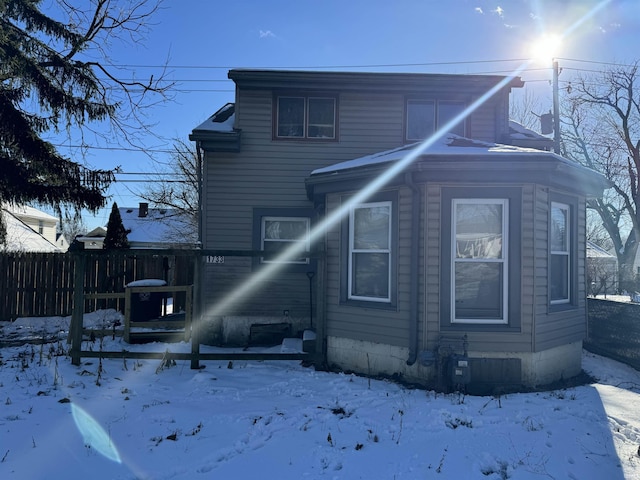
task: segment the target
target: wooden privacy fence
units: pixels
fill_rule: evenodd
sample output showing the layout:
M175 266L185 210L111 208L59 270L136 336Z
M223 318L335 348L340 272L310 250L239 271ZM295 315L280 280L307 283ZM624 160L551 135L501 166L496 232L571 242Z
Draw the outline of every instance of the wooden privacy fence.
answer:
M73 295L78 255L70 253L0 253L0 320L12 321L20 317L69 316L73 310ZM126 284L132 281L151 278L164 280L170 285L193 284L194 269L192 257L159 252L154 255L139 255L135 249L124 251L112 251L81 252L85 259L83 285L84 293L124 293ZM92 311L105 308L112 308L124 312L124 301L122 297L109 299L93 298L85 298L84 311ZM179 295L174 300L174 308L184 308L185 295Z

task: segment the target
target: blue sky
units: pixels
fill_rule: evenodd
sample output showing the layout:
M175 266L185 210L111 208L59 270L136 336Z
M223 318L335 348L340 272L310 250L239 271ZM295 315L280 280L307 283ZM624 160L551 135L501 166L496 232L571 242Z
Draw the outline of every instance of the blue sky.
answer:
M636 0L501 0L295 0L167 1L155 17L143 44L114 44L110 50L112 63L127 66L136 77L145 78L160 71L158 66L168 63L169 78L177 82L174 100L157 105L147 112L156 124L155 130L164 140L150 137L146 143L154 156L161 160L169 159L163 151L171 148L173 138L186 139L191 130L224 104L234 100L234 84L226 78L229 68L272 68L443 73L477 73L508 74L530 56L531 45L545 32L567 34L556 55L562 68L561 81L568 81L577 71L604 69L601 63L629 63L640 58L640 2ZM113 149L90 149L86 160L95 168L111 168L120 165L124 172L143 172L151 169L149 158L142 153ZM121 206L136 206L139 200L134 192L144 187L143 183L121 182L111 187L108 207L96 216L85 215L85 222L89 228L107 223L111 203L115 201ZM551 104L550 65L530 65L520 76L542 101ZM130 175L120 175L119 180L141 178Z

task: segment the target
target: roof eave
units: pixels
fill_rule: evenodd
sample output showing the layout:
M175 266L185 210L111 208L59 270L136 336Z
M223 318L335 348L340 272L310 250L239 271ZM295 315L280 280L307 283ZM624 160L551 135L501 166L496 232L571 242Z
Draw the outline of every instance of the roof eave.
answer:
M414 172L415 181L425 183L441 182L446 183L485 183L489 184L514 182L523 183L540 183L581 193L589 197L600 197L604 190L611 187L610 182L599 173L577 164L573 165L555 155L542 152L538 155L534 154L525 162L514 161L520 155L506 155L499 157L481 158L470 155L423 155L405 170ZM308 197L313 198L331 192L339 191L346 185L351 185L355 188L359 188L371 178L384 174L394 162L391 161L347 169L320 173L312 175L305 180ZM403 181L398 174L394 179L390 179L387 185Z
M231 152L239 152L241 143L241 130L235 129L230 132L219 132L208 130L193 130L189 136L189 140L198 142L202 148L206 151Z

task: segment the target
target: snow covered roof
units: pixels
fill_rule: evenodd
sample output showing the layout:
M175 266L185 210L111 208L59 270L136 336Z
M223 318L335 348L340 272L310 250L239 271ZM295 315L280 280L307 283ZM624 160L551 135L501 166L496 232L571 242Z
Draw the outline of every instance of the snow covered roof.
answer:
M604 249L593 242L587 241L586 244L587 253L587 257L592 258L603 258L616 259L615 255L613 255Z
M22 221L13 213L7 209L3 209L2 214L3 214L7 230L6 244L0 245L0 248L5 251L16 252L41 252L45 253L52 252L61 252L59 248Z
M552 142L552 139L551 139L523 126L519 123L509 119L509 134L512 139L532 140Z
M26 217L34 219L57 223L58 221L57 217L51 215L35 208L25 205L18 205L8 204L3 208L13 214L17 217Z
M235 103L227 103L204 122L193 129L196 131L225 132L233 132L233 128L235 120Z
M523 147L530 147L542 150L552 150L554 145L554 139L540 134L524 126L517 122L510 120L509 123L509 132L507 138L505 139L506 143Z
M127 238L132 248L136 248L136 244L143 244L148 247L156 246L161 247L174 246L178 244L187 245L195 244L197 240L197 230L185 215L176 209L156 208L143 209L142 214L139 207L120 207L119 210L125 230L129 230Z
M446 155L453 156L466 156L470 155L476 156L517 155L544 155L555 156L559 161L570 162L565 159L552 153L538 149L492 143L469 139L452 134L446 134L422 151L420 156L442 156ZM311 176L367 166L398 161L404 158L409 152L420 147L420 143L414 143L390 150L381 152L317 169L311 172Z

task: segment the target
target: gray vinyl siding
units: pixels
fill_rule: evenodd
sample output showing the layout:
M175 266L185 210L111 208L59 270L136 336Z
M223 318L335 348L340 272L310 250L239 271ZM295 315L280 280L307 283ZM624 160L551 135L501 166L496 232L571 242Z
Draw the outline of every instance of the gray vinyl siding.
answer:
M549 211L552 199L548 188L538 186L536 192L536 297L536 310L534 340L534 351L541 351L551 348L583 340L586 333L586 302L585 279L586 246L584 234L586 226L586 213L585 202L583 198L577 199L577 207L573 214L577 215L574 235L578 237L576 245L577 250L571 258L577 260L576 271L576 279L577 283L572 294L573 305L566 310L553 311L549 303L548 284L549 257L548 224Z
M404 143L405 95L400 93L364 93L353 91L338 94L338 122L337 141L273 140L273 91L266 89L239 89L236 93L236 128L241 130L240 152L206 151L204 158L203 247L208 249L253 250L254 209L283 208L314 208L313 203L308 200L304 181L314 169L397 147ZM328 287L327 301L328 334L407 346L409 337L409 292L410 190L405 188L400 195L400 217L397 301L399 308L397 312L341 306L337 289L340 270L339 260L328 258L326 283ZM247 282L255 272L249 258L227 258L224 264L205 264L204 269L204 287L203 298L207 315L253 315L280 316L286 308L292 316L308 316L308 280L304 272L282 271L277 277L255 288L251 294L228 303L224 311L210 310L222 299L228 299L234 288ZM496 100L492 99L473 114L467 125L469 134L478 133L479 140L496 141L497 119ZM431 296L437 276L424 277L425 253L421 244L420 253L420 338L424 338L425 294ZM426 308L433 310L438 304L429 302ZM335 244L328 248L329 252L337 251ZM432 331L426 336L433 338Z
M409 261L410 238L411 194L409 188L400 188L398 198L398 239L397 252L392 257L392 261L397 262L397 278L391 280L397 283L397 308L393 310L377 308L373 302L371 308L340 303L342 289L348 288L341 281L342 256L347 253L345 246L341 244L341 230L346 225L342 222L334 225L327 231L327 268L326 272L327 298L326 306L327 335L403 347L408 347L409 343L410 306ZM340 207L343 195L327 195L327 213L329 214Z
M522 188L522 202L520 215L515 216L521 220L521 278L511 278L509 282L521 282L520 331L499 331L499 327L494 328L490 325L486 325L481 328L470 328L466 330L462 325L454 331L441 332L440 290L441 286L441 269L448 267L440 263L450 261L441 257L442 227L441 210L441 199L442 185L428 184L427 189L427 228L426 233L427 243L426 313L427 311L425 348L430 349L435 348L441 335L449 336L458 336L467 335L470 350L480 352L530 352L532 348L531 339L533 324L533 309L531 305L525 305L525 299L533 295L533 280L534 272L532 255L526 255L527 249L533 242L533 231L522 226L533 218L533 186L495 185L497 193L500 187L514 187ZM510 324L515 319L509 319Z
M204 239L206 248L249 248L251 235L247 235L251 222L251 210L254 206L265 207L308 207L304 180L314 169L396 147L403 144L404 96L397 94L369 94L347 93L339 96L339 121L338 142L327 142L272 140L272 112L273 92L269 90L243 90L238 90L236 125L242 132L241 152L237 153L205 153L205 197ZM472 132L481 132L480 140L495 140L496 124L495 102L488 102L472 115L470 128ZM219 228L224 224L224 232Z

